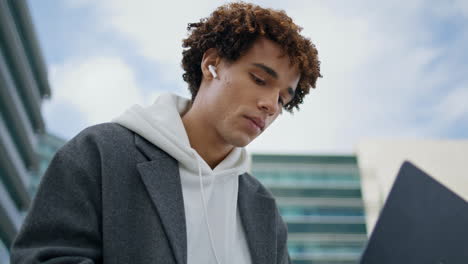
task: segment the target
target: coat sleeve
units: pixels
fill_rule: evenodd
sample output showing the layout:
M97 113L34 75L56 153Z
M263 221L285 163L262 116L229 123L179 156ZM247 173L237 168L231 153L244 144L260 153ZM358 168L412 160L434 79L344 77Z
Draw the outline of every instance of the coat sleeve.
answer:
M78 135L58 151L52 160L42 179L38 190L21 228L11 247L11 264L46 263L50 264L57 263L72 263L89 264L102 262L101 243L101 225L100 160L98 148L91 137Z

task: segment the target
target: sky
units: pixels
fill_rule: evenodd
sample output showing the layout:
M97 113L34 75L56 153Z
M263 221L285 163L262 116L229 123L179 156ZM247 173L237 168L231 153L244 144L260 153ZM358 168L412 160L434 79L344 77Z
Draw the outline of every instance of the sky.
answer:
M306 98L299 112L283 114L261 135L248 146L248 150L259 153L320 154L354 154L359 143L369 139L440 139L449 140L468 139L468 1L462 0L433 1L411 0L375 1L371 0L341 1L283 1L252 1L260 6L283 10L303 29L302 34L311 40L318 49L323 78L318 80L317 86ZM181 40L187 36L186 25L208 16L216 7L227 2L218 1L88 0L29 0L28 4L47 66L53 97L43 103L43 111L48 131L68 140L88 126L109 121L134 104L149 105L163 92L170 92L189 97L187 86L181 77L183 72L180 66L182 49Z

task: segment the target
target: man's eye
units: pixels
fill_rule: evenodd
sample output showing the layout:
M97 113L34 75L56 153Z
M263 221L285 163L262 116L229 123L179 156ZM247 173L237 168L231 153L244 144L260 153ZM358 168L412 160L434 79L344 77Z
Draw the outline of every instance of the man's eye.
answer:
M282 105L280 106L284 106L284 100L280 97L279 96L278 103Z
M255 74L250 73L251 76L255 83L259 85L265 85L266 83L265 81L261 79L254 75Z

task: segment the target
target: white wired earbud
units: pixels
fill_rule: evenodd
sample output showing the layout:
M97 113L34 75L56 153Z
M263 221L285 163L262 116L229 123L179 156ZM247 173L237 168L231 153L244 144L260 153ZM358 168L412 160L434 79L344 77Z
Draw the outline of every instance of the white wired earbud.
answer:
M212 65L208 65L208 68L211 73L213 76L213 78L217 79L218 76L216 71L216 67Z

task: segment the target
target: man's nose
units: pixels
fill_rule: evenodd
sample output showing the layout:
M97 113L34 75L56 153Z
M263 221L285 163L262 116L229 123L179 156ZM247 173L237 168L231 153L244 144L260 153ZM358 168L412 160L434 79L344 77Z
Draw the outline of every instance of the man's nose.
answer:
M262 95L258 102L258 105L261 110L265 112L269 115L273 115L277 113L279 110L279 105L278 103L279 95L280 94L271 92L272 93L266 93Z

